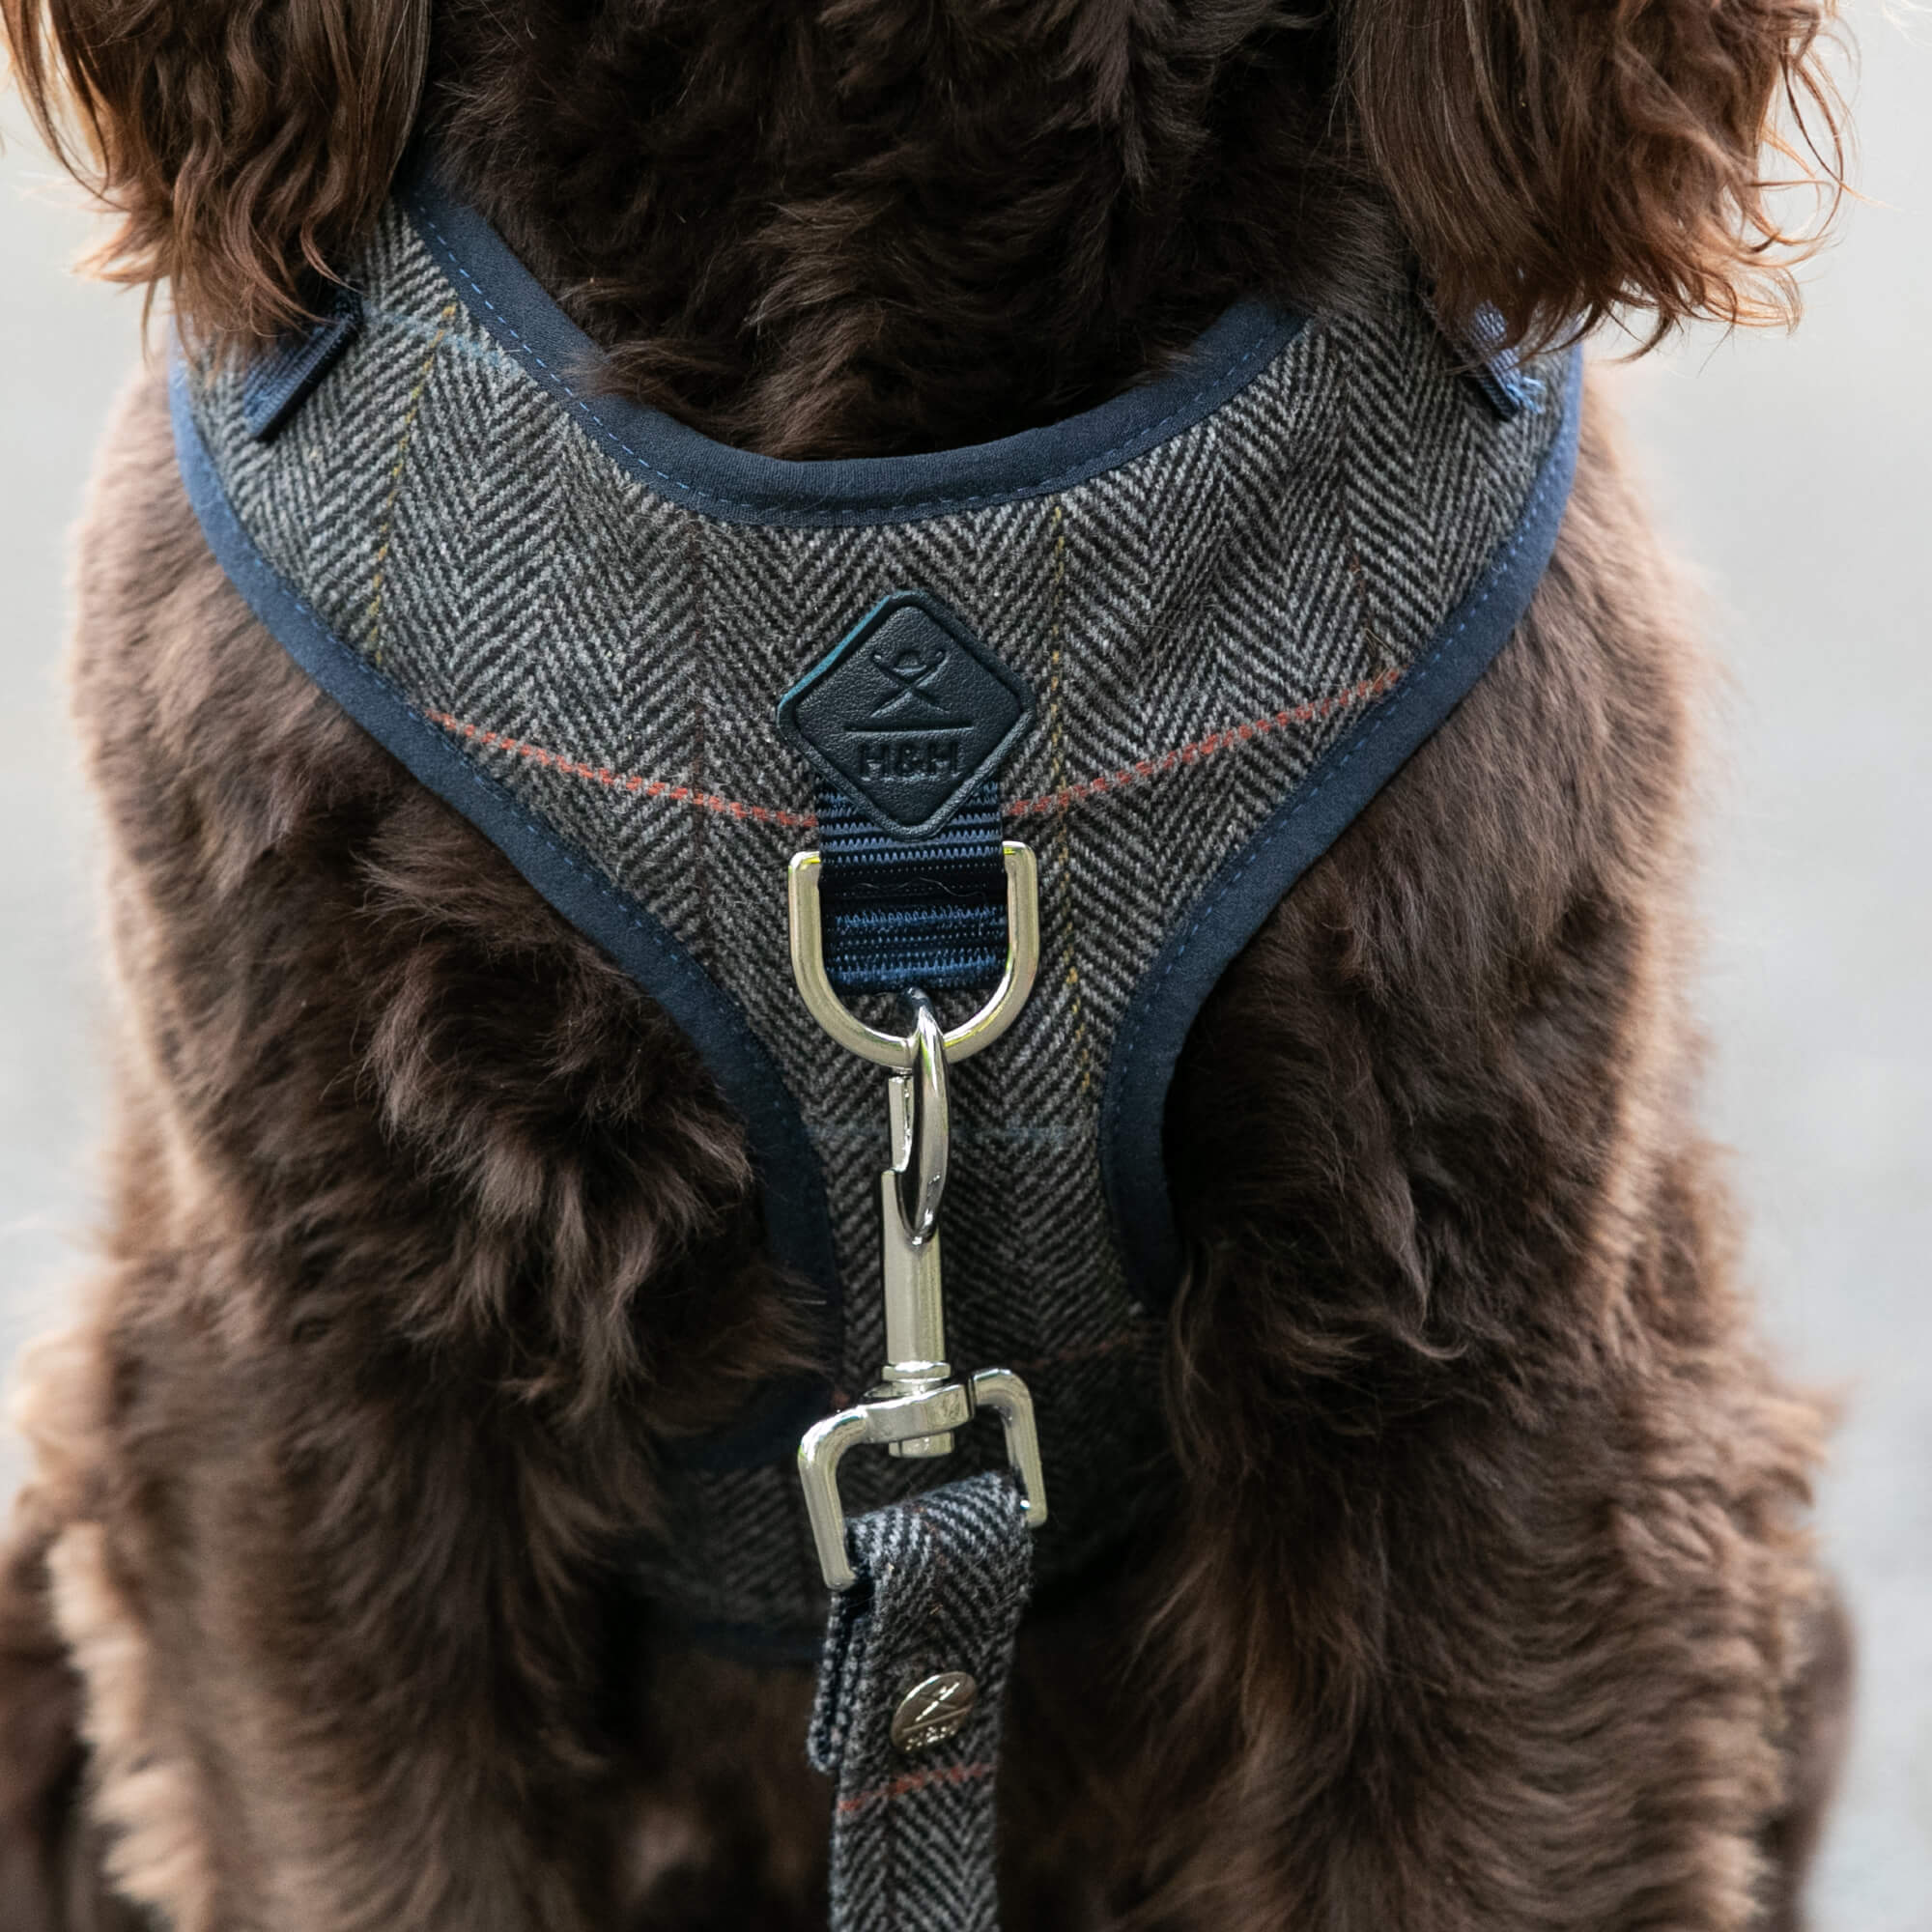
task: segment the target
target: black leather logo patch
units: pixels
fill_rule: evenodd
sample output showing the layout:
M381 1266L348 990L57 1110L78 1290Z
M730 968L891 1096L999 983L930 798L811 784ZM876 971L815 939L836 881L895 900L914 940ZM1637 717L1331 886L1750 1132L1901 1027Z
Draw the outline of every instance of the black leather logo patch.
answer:
M937 834L979 783L993 775L1031 721L1034 701L1025 683L974 636L957 614L924 592L904 591L888 596L781 700L778 723L785 737L833 783L892 837L918 839Z

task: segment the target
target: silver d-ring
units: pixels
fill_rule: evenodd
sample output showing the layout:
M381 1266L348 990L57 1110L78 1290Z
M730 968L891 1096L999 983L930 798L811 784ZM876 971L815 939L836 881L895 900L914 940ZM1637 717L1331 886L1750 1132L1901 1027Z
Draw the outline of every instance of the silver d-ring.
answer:
M788 868L789 939L793 976L807 1008L828 1035L848 1051L875 1065L898 1070L910 1069L916 1057L915 1037L876 1030L852 1014L830 984L825 963L819 901L821 855L812 849L794 854ZM1037 865L1030 846L1007 840L1001 846L1006 869L1008 946L1002 978L986 1003L970 1019L942 1036L948 1063L965 1060L1001 1037L1018 1016L1032 989L1037 969L1039 942Z

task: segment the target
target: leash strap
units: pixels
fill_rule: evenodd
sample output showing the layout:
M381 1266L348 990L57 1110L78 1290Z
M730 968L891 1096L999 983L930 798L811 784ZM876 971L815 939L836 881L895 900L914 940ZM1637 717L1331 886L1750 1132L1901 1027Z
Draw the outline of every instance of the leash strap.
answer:
M831 1932L998 1932L995 1782L1005 1689L1031 1579L1031 1545L1020 1489L1009 1471L989 1471L861 1517L847 1526L858 1585L835 1595L808 1745L812 1764L837 1779L831 1860Z
M825 959L829 980L839 992L899 992L912 985L931 991L985 988L1000 977L1007 949L1006 882L997 781L980 782L940 833L916 841L883 833L840 789L821 785L817 800Z

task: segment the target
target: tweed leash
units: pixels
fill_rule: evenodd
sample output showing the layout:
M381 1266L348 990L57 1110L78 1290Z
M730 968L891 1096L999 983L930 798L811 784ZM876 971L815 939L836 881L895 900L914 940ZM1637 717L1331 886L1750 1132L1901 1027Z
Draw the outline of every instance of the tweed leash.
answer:
M995 1778L1004 1697L1018 1624L1031 1584L1032 1551L1019 1487L1007 1471L989 1471L854 1520L848 1531L858 1584L835 1597L809 1739L811 1763L837 1779L831 1862L831 1932L997 1932Z
M948 1357L939 1221L952 1163L951 1067L1001 1037L1026 1004L1037 974L1039 931L1037 863L1029 846L1001 839L992 775L1032 705L1023 685L984 667L978 642L957 645L956 620L923 599L888 601L781 702L781 725L797 733L859 796L821 792L821 823L848 826L792 859L787 890L792 973L805 1009L847 1051L885 1068L891 1166L877 1177L886 1360L864 1398L809 1428L797 1452L807 1509L832 1606L808 1749L812 1764L837 1778L831 1862L832 1932L997 1932L996 1789L1002 1697L1033 1576L1032 1537L1047 1520L1047 1500L1031 1391L1009 1368L956 1375ZM951 1456L982 1407L1001 1420L1010 1470L984 1472L846 1520L838 1469L848 1450L867 1444L916 1462ZM845 1006L833 962L862 954L912 1022L904 1036L875 1029ZM948 1031L920 980L936 972L990 991L972 1017ZM825 886L841 871L852 886L861 945L839 929ZM978 755L930 754L935 737L979 731ZM999 912L997 935L963 924L948 903ZM863 685L856 705L834 683L856 666ZM999 898L961 874L991 866ZM844 713L857 754L824 723ZM920 708L902 704L892 686L921 690ZM891 655L865 640L891 625ZM815 695L819 716L797 720Z

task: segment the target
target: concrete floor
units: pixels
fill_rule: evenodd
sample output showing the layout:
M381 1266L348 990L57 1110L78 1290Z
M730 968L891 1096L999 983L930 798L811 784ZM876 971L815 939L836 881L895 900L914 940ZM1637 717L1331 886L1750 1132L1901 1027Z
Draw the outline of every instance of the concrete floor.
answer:
M1818 1932L1932 1932L1932 1023L1925 997L1932 942L1932 631L1924 581L1932 545L1932 17L1864 12L1859 108L1865 204L1849 211L1838 243L1810 273L1810 312L1796 338L1698 339L1618 376L1666 529L1702 579L1733 675L1715 732L1704 1004L1715 1046L1708 1117L1734 1149L1768 1328L1797 1373L1843 1393L1847 1410L1819 1515L1861 1628L1860 1729L1846 1791L1813 1892ZM102 1111L101 1011L86 826L54 668L66 607L64 541L109 397L135 352L139 301L64 276L87 230L36 147L16 136L0 161L0 684L12 728L0 775L0 1361L64 1312L84 1259L93 1141ZM0 1484L12 1487L19 1452L0 1436Z

